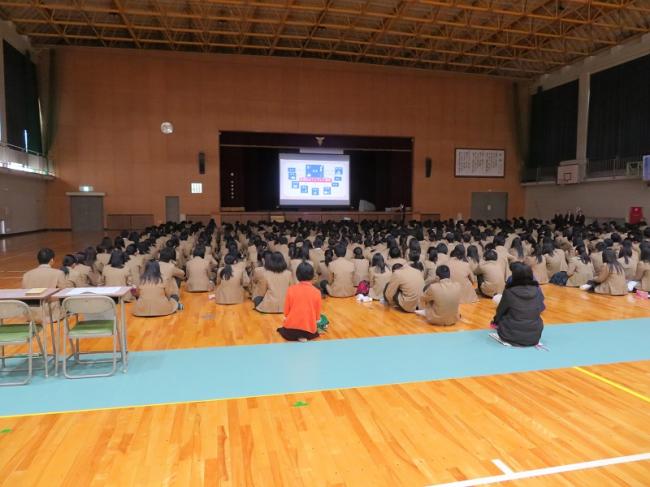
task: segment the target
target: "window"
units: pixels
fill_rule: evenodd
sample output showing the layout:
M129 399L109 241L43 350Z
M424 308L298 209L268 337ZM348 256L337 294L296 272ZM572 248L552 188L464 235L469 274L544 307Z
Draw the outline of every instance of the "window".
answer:
M191 193L194 194L199 194L203 192L202 189L202 183L200 182L192 182L191 185Z

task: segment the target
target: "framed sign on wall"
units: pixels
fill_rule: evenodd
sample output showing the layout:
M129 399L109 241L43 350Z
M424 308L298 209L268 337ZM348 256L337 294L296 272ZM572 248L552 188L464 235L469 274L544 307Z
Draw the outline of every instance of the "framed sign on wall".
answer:
M505 150L493 149L480 149L456 148L455 153L455 177L472 177L501 178L505 177Z

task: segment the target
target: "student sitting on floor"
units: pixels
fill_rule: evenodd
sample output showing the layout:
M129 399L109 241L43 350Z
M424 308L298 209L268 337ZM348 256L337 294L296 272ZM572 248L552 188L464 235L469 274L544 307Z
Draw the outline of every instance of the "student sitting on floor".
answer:
M132 284L130 269L126 265L125 255L120 249L114 249L111 253L108 265L103 266L101 285L109 287L131 287L133 283ZM133 294L129 293L124 296L124 302L130 302L134 300Z
M72 283L68 282L63 271L53 268L55 254L50 248L42 248L37 254L38 267L27 272L22 276L22 289L45 288L63 288L72 287ZM60 317L61 309L57 300L52 300L51 306L53 319L56 320ZM30 306L33 318L40 323L42 319L41 307L38 305ZM49 322L49 313L46 308L46 322Z
M289 341L307 341L318 337L317 322L320 318L322 304L321 295L317 288L313 286L311 282L314 276L314 267L305 261L298 265L296 272L298 283L291 286L287 290L284 307L284 325L276 330L285 339Z
M455 324L458 319L460 319L459 308L461 293L461 285L450 280L450 272L448 266L442 265L436 268L436 274L438 281L426 285L424 291L421 301L424 308L423 310L417 310L416 314L423 316L429 323L434 325L449 326ZM502 274L502 270L499 264L495 261L496 266L500 275Z
M204 257L206 253L205 247L198 245L193 252L193 256L186 264L186 269L187 279L185 287L186 291L191 292L201 292L212 291L214 287L212 271L212 267L210 261Z
M264 268L260 273L255 288L259 295L253 296L253 300L256 310L263 313L282 313L287 291L292 282L292 274L287 268L286 262L283 256L280 252L271 252L266 255L265 259Z
M540 315L545 308L544 298L538 283L534 280L531 268L524 264L515 261L511 266L511 280L506 286L496 311L493 321L500 339L507 343L520 346L534 346L539 343L543 329L543 321Z
M138 298L136 302L133 306L133 316L146 317L164 316L174 313L178 308L178 302L170 297L168 288L165 284L157 261L150 261L146 263L144 272L140 278L140 283L138 289Z
M484 261L480 263L476 271L478 283L478 291L484 296L490 298L502 293L505 287L505 282L503 270L501 265L498 261L498 256L495 250L489 250L484 253Z
M436 270L438 263L438 253L435 247L431 246L427 251L427 259L424 263L425 270L424 273L425 282L428 283L432 282L436 280Z
M215 302L218 304L226 305L243 303L246 297L246 289L249 285L249 279L244 267L236 265L237 261L233 254L227 254L224 258L224 267L218 270L214 298Z
M569 264L567 275L569 277L566 284L567 287L579 287L594 279L594 269L593 265L584 245L580 245L576 247L576 256L571 257Z
M365 259L362 248L358 246L353 249L353 257L352 262L354 266L354 276L353 280L355 287L360 283L364 281L369 282L369 261Z
M549 284L549 279L546 260L546 256L543 252L543 248L541 244L537 244L533 249L532 254L526 258L525 263L531 267L535 279L540 285Z
M473 286L476 281L476 277L466 259L465 252L465 248L459 244L454 248L450 254L450 258L446 265L450 268L451 280L461 285L461 303L473 303L478 301L477 295Z
M78 269L77 259L74 255L70 254L64 256L61 268L66 277L66 281L73 287L89 287L90 285L89 277L87 272L83 272Z
M185 276L185 272L177 267L172 261L176 254L175 249L168 247L166 247L161 250L159 257L159 265L162 277L165 284L168 288L169 293L172 298L179 302L179 309L183 310L183 306L180 302L180 292L179 287L181 280L183 280Z
M614 252L612 249L607 248L602 252L603 265L599 274L594 279L583 286L580 287L590 292L594 292L600 294L605 294L621 296L628 294L628 287L626 282L624 269L618 261Z
M387 304L397 307L406 312L415 312L420 298L423 292L424 280L422 272L408 265L404 266L398 263L393 266L391 276L384 292L384 298Z
M328 281L321 281L321 290L329 295L333 297L351 297L355 295L356 291L356 287L354 284L354 277L355 265L349 260L345 259L347 249L344 244L339 243L333 248L337 259L330 263L328 267L329 271L329 277Z
M383 299L383 293L390 279L392 272L385 263L384 259L381 253L377 252L372 257L372 265L369 269L369 273L370 279L369 283L370 287L369 296L374 300L379 300Z
M637 281L636 289L641 291L650 292L650 243L642 243L640 249L640 258L636 270L635 281Z

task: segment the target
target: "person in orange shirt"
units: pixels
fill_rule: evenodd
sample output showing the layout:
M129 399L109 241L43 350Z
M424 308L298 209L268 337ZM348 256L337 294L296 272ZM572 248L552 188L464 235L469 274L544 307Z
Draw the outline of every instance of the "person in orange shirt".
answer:
M303 261L297 266L296 275L298 283L289 287L285 298L284 313L285 317L283 327L277 329L278 333L285 339L289 341L299 341L304 342L318 337L317 323L321 315L322 300L320 291L312 284L314 273L313 266Z

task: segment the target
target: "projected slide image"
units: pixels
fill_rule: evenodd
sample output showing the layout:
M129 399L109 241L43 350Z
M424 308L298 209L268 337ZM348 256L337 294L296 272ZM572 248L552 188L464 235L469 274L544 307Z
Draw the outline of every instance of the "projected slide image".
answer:
M349 205L349 156L343 155L292 154L280 154L280 205L329 205L334 206L338 205L345 206Z

